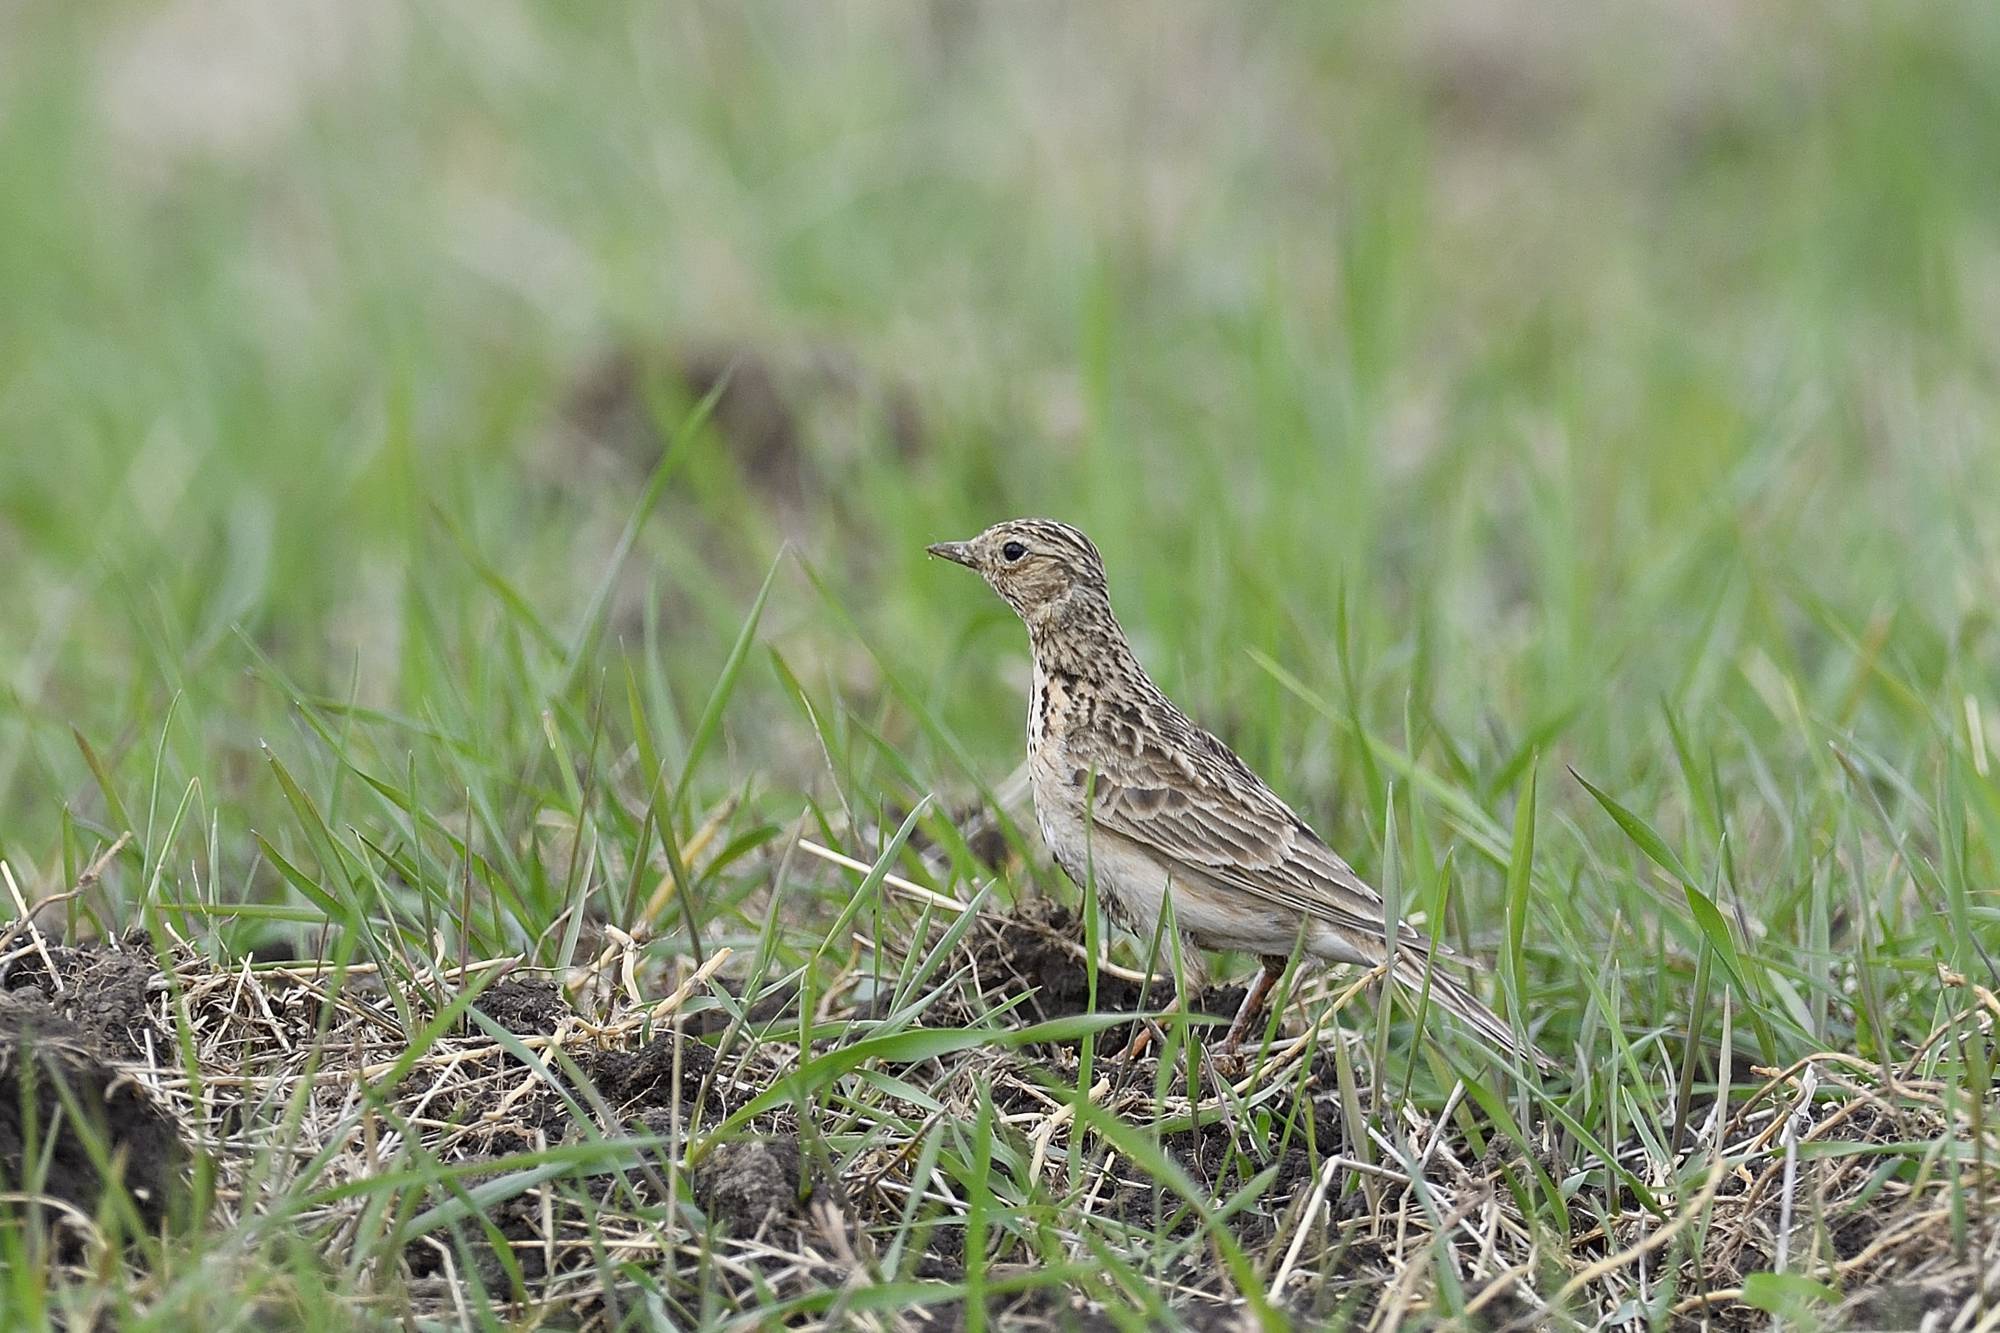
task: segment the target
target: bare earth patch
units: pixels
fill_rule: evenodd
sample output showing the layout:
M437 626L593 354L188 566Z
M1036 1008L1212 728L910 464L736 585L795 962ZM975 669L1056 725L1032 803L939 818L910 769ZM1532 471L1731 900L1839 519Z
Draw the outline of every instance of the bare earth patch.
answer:
M774 990L757 1025L684 1009L719 980L641 1004L595 977L555 979L503 962L477 965L479 1021L459 1021L411 1060L412 1033L460 995L451 972L394 1000L364 968L340 977L307 961L218 969L187 951L164 973L143 941L14 951L0 997L0 1164L15 1189L54 1115L57 1078L89 1109L150 1229L188 1176L185 1144L206 1158L217 1180L205 1226L252 1236L279 1224L323 1241L330 1264L373 1200L370 1179L420 1162L433 1168L398 1214L400 1261L377 1276L385 1298L421 1318L457 1319L472 1282L512 1318L609 1329L652 1301L686 1310L772 1308L791 1326L950 1327L963 1318L964 1206L917 1176L917 1138L889 1130L972 1120L979 1088L991 1094L995 1139L1044 1197L1145 1277L1155 1298L1190 1327L1234 1327L1247 1313L1217 1236L1241 1248L1265 1301L1293 1319L1383 1327L1425 1322L1441 1312L1440 1268L1477 1326L1540 1328L1646 1307L1673 1327L1763 1328L1766 1274L1780 1271L1828 1286L1817 1316L1854 1327L1914 1327L1981 1307L1983 1255L1996 1237L1984 1214L1953 1217L1948 1192L1955 1173L1982 1199L1988 1173L1962 1109L1915 1064L1891 1072L1833 1052L1740 1083L1721 1114L1697 1107L1682 1155L1667 1167L1636 1142L1613 1146L1619 1165L1568 1182L1569 1235L1528 1223L1517 1201L1536 1176L1468 1097L1451 1096L1442 1119L1407 1103L1354 1123L1341 1092L1343 1054L1364 1108L1374 1086L1360 1024L1290 1025L1262 1065L1231 1081L1202 1065L1191 1097L1185 1069L1105 1065L1122 1031L1102 1033L1092 1100L1161 1156L1141 1161L1093 1126L1075 1143L1076 1042L1007 1043L1007 1033L1083 1009L1073 916L1036 906L979 920L957 950L961 998L935 1012L972 1025L997 1002L1026 993L982 1045L853 1068L798 1099L763 1096L841 1042L815 1040L802 1063L794 995ZM1001 1253L985 1266L989 1311L1008 1327L1106 1327L1103 1297L1029 1283L1037 1257ZM61 1130L38 1189L81 1217L97 1211L102 1174ZM820 1014L861 1041L882 1021L880 1003L858 1002ZM1106 976L1098 998L1105 1007L1161 1006L1168 995ZM862 1293L888 1280L919 1284L927 1303L877 1311ZM1908 1170L1891 1145L1936 1144L1937 1170ZM81 1223L57 1263L104 1263ZM194 1080L175 1052L176 996L192 1035ZM1530 1137L1547 1147L1562 1129L1551 1119ZM615 997L582 1013L571 994ZM1228 1010L1227 990L1198 1004Z

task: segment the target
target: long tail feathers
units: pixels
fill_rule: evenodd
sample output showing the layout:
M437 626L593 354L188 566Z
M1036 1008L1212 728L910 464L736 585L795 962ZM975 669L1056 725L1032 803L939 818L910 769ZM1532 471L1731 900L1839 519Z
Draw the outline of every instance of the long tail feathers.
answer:
M1428 983L1430 1002L1455 1015L1470 1026L1489 1044L1501 1051L1528 1057L1544 1072L1551 1072L1558 1066L1530 1041L1516 1035L1515 1030L1461 983L1435 966L1428 966L1423 956L1412 951L1401 951L1392 972L1396 980L1414 994L1421 994Z

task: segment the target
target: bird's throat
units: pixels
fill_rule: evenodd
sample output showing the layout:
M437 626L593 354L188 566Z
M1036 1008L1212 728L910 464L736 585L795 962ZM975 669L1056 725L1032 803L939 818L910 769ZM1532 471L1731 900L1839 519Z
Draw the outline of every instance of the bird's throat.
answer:
M1097 683L1111 677L1142 677L1127 640L1106 599L1075 594L1043 607L1032 617L1025 617L1038 672L1045 678Z

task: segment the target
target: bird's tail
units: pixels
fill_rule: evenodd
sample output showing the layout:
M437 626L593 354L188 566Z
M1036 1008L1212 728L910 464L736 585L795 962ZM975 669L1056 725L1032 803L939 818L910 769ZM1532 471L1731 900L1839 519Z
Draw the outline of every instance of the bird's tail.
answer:
M1551 1072L1558 1066L1530 1041L1517 1035L1514 1028L1474 995L1465 985L1432 964L1418 951L1401 949L1391 972L1396 980L1414 994L1421 995L1427 986L1431 1002L1455 1015L1474 1029L1486 1042L1502 1051L1526 1057L1544 1072Z

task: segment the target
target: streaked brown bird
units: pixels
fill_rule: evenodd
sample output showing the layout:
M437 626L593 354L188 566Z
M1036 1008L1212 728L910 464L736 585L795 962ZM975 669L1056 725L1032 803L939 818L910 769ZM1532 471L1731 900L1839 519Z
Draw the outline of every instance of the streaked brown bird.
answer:
M1377 966L1388 954L1383 899L1222 741L1193 723L1147 676L1112 611L1101 555L1082 531L1048 519L1018 519L997 524L968 541L932 544L929 553L975 570L1019 614L1029 632L1035 667L1027 730L1030 779L1038 823L1057 864L1079 885L1094 874L1099 899L1117 924L1150 941L1170 899L1189 965L1199 969L1198 949L1255 953L1263 965L1218 1049L1235 1052L1295 950L1312 961ZM1498 1048L1550 1063L1460 982L1433 967L1430 940L1407 923L1399 923L1393 976L1407 987L1422 989Z

